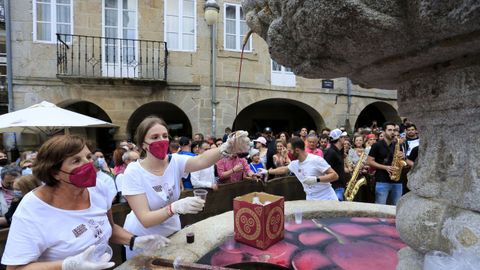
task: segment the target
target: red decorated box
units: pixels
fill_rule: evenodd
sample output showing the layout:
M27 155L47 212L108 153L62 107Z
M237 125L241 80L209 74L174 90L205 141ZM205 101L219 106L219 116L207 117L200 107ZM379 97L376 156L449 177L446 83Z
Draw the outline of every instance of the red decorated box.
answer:
M284 197L277 196L262 192L254 192L242 196L236 197L233 202L234 216L234 224L235 240L254 247L264 250L284 238ZM256 204L252 203L253 197L258 197L258 201L262 204ZM268 200L271 203L265 204Z

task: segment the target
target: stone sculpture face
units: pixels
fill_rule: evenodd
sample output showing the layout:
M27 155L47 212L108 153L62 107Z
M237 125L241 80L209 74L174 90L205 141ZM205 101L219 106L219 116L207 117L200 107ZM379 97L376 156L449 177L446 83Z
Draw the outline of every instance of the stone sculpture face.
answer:
M453 65L449 61L460 58L474 57L480 47L480 4L475 0L446 1L416 0L407 1L399 0L369 0L341 1L295 0L244 0L243 5L249 27L267 41L272 58L279 63L292 68L297 75L309 78L333 78L347 76L362 86L395 89L399 83L414 76L417 70L426 67L435 68L435 65Z

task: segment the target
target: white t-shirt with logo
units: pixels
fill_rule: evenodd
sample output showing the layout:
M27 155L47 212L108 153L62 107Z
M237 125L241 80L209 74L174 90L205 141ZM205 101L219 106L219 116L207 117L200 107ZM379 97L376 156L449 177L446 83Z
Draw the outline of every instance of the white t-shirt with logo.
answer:
M300 180L307 176L317 176L317 177L325 175L325 173L331 166L321 157L311 154L307 154L306 158L303 162L299 162L299 160L294 160L288 165L288 169ZM302 183L306 196L306 200L338 200L338 199L330 183L325 183L316 183L311 185L307 185Z
M112 229L107 216L107 212L111 207L113 196L103 182L97 180L97 186L88 188L90 199L90 208L82 210L65 210L54 207L43 201L32 192L26 194L19 205L14 214L1 264L8 265L22 265L34 262L53 261L62 260L67 257L79 254L92 245L107 244L112 233Z
M142 167L140 162L131 163L124 172L122 190L122 195L132 195L145 194L147 198L148 204L150 210L156 210L164 207L179 199L180 193L180 182L182 177L186 177L189 173L185 173L185 165L190 156L173 154L169 163L162 176L155 175L149 172ZM180 219L178 215L173 216L160 224L146 228L143 226L135 215L132 210L127 216L123 227L128 231L136 235L140 236L152 234L160 234L164 236L168 236L181 229Z

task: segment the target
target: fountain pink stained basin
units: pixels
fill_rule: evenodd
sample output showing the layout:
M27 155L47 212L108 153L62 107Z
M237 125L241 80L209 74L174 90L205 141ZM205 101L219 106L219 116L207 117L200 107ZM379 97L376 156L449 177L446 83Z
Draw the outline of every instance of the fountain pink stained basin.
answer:
M198 263L220 266L227 266L242 263L268 263L292 269L320 269L370 270L394 270L397 264L397 251L406 246L401 240L395 227L395 219L375 218L364 218L355 217L351 218L330 218L316 219L326 228L321 228L310 220L303 220L302 224L295 224L291 222L285 224L285 239L265 250L256 249L238 242L233 242L231 238L201 258Z

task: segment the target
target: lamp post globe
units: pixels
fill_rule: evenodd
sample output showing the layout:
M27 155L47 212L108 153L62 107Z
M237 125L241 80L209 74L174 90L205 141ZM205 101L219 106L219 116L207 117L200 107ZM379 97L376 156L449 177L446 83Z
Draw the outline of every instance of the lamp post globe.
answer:
M218 17L219 12L220 8L216 1L214 0L207 0L207 3L206 1L204 9L205 11L205 19L208 25L213 25L217 23Z

